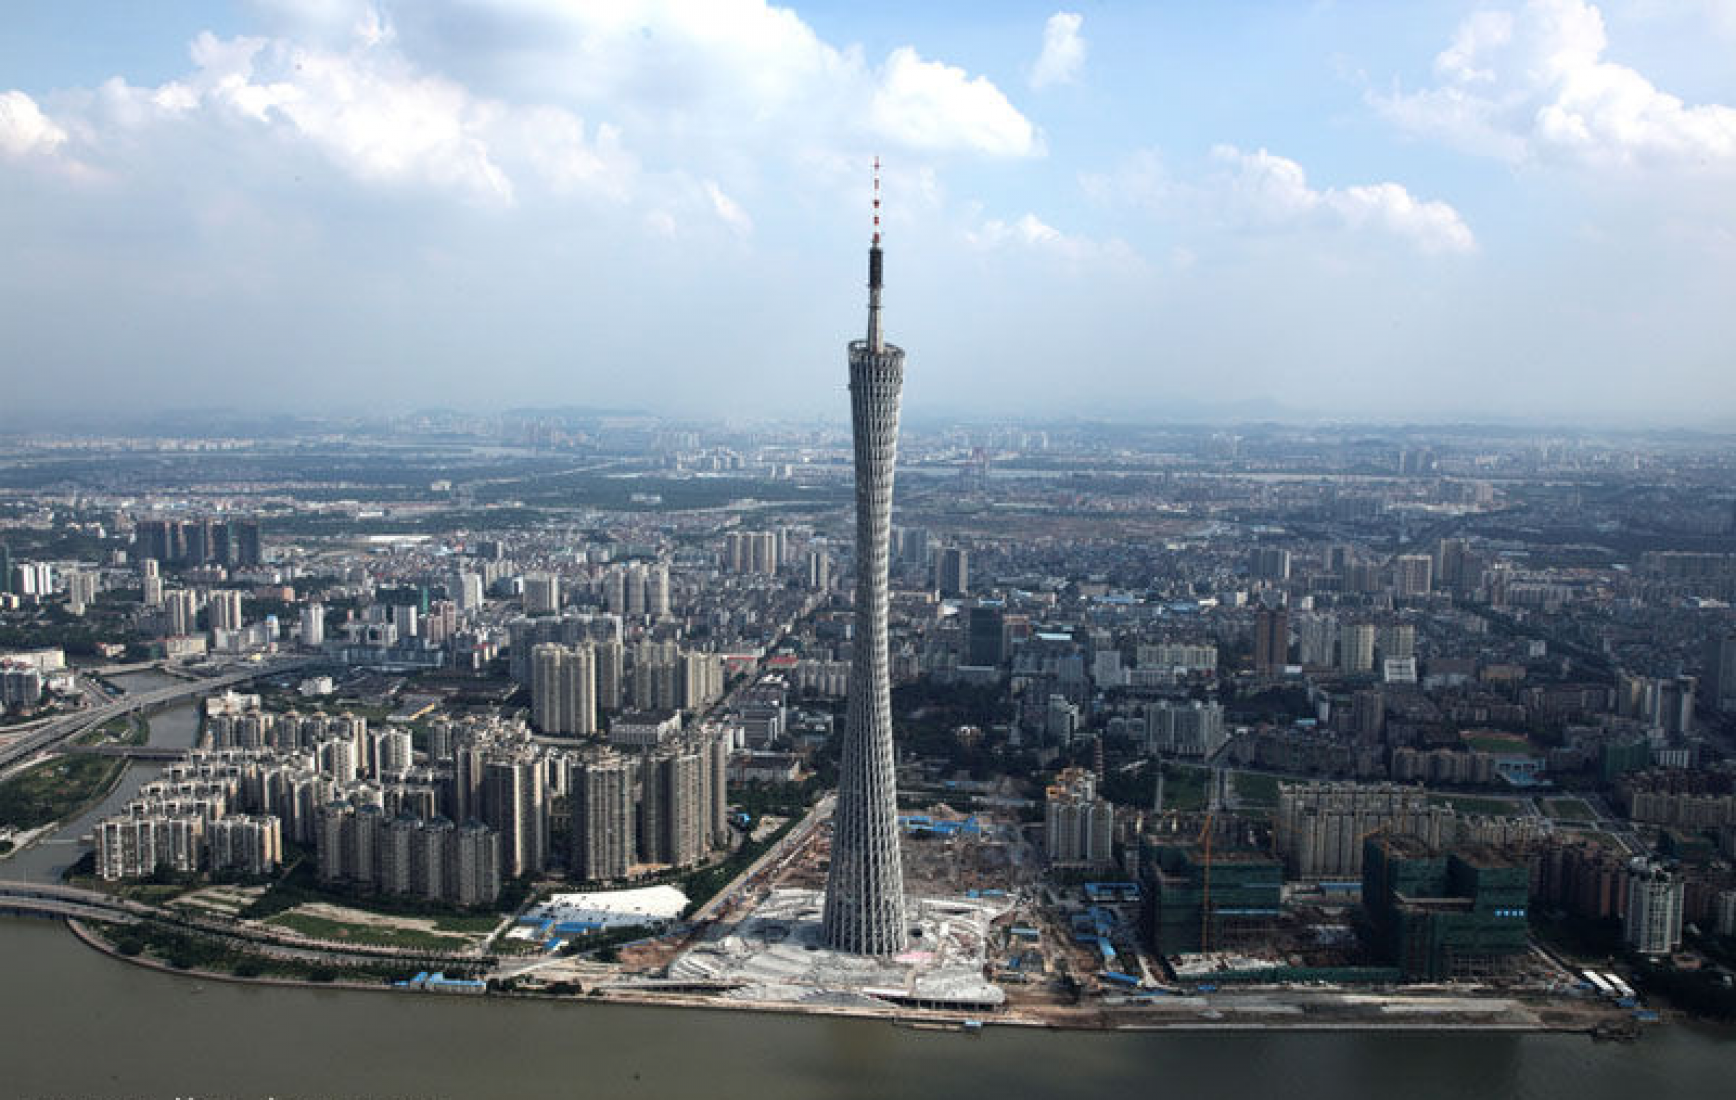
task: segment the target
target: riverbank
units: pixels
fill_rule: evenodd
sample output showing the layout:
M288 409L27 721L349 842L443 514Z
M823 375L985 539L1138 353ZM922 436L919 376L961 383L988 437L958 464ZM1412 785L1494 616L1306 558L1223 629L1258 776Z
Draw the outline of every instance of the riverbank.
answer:
M47 921L0 918L0 964L8 975L0 1000L7 1022L6 1095L125 1100L187 1096L461 1097L511 1095L531 1100L570 1098L576 1080L587 1094L662 1100L704 1095L709 1100L947 1100L980 1095L1000 1100L1046 1100L1055 1096L1135 1094L1154 1086L1208 1098L1269 1094L1277 1081L1287 1100L1346 1100L1401 1095L1410 1100L1457 1100L1465 1096L1513 1097L1517 1100L1629 1100L1636 1095L1720 1095L1736 1043L1730 1031L1692 1024L1649 1029L1640 1044L1594 1044L1575 1034L1498 1032L1310 1032L1246 1029L1098 1032L989 1026L977 1032L805 1014L686 1011L652 1013L636 1004L510 997L358 995L348 988L205 981L138 966L121 966Z
M1511 999L1287 990L1248 990L1202 996L1165 998L1156 1006L1059 1008L989 1014L860 1005L765 1002L681 993L594 989L569 995L536 991L490 991L482 996L494 1001L538 1001L872 1021L937 1030L969 1031L986 1026L1074 1032L1230 1032L1265 1031L1405 1033L1549 1033L1631 1037L1638 1032L1630 1017L1597 1003L1532 1006ZM65 922L80 943L113 959L174 976L243 985L437 996L379 982L327 981L266 975L244 976L228 972L178 967L140 953L128 955L92 928L76 920Z

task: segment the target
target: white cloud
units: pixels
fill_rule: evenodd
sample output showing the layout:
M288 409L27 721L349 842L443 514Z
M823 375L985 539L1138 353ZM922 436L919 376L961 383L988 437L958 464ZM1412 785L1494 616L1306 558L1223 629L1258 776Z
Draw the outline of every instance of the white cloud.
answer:
M812 156L816 151L898 146L917 152L1021 157L1042 151L1036 129L989 79L919 55L913 45L900 46L875 65L857 46L828 43L793 10L760 0L614 0L584 4L564 0L378 0L388 35L422 63L481 94L505 100L559 103L618 125L642 160L709 157L743 162ZM328 43L341 31L350 41L375 9L359 0L321 0L312 18L288 0L263 0L292 37L311 36Z
M1081 14L1070 12L1057 12L1047 20L1044 30L1042 50L1031 72L1030 81L1033 88L1040 89L1056 84L1071 83L1076 79L1086 57L1086 43L1079 33L1083 20Z
M971 77L961 68L922 59L913 48L903 47L891 53L871 102L870 115L873 131L920 150L935 152L962 149L998 156L1029 156L1042 152L1042 142L1035 128L985 76Z
M1171 170L1153 149L1138 151L1110 172L1080 175L1081 190L1096 203L1136 208L1193 233L1212 225L1259 230L1299 227L1344 231L1372 230L1398 237L1426 254L1474 252L1477 240L1456 210L1445 202L1419 200L1400 184L1389 182L1320 189L1311 185L1302 164L1262 149L1248 153L1228 144L1211 149L1212 168ZM1190 251L1190 258L1204 245L1197 242Z
M739 235L746 235L752 231L752 220L740 206L721 189L715 181L707 180L703 186L706 194L717 217Z
M1635 69L1605 59L1608 42L1601 11L1583 0L1531 0L1516 11L1484 11L1463 21L1450 45L1435 59L1435 87L1372 98L1377 107L1400 126L1415 133L1441 138L1465 150L1514 162L1559 161L1596 167L1736 166L1736 108L1719 104L1690 105L1662 90Z
M1426 254L1469 253L1477 248L1474 235L1454 208L1444 202L1419 200L1397 183L1387 182L1338 188L1316 189L1309 184L1301 164L1263 149L1249 154L1226 144L1213 149L1213 159L1228 170L1214 190L1231 216L1263 225L1329 224L1356 230L1372 228L1404 239Z
M51 155L67 140L67 132L45 115L30 96L19 90L0 92L0 154L18 158L35 155Z
M366 186L428 188L490 207L509 207L535 194L635 204L640 222L659 236L714 221L742 234L754 223L749 211L780 175L798 175L820 190L857 178L868 152L882 150L932 183L931 156L1025 157L1042 153L1041 133L989 79L900 46L875 67L854 47L833 46L790 10L758 0L631 0L575 5L559 0L380 2L253 0L268 33L255 38L200 35L191 46L192 69L156 87L131 87L118 77L94 93L76 93L86 115L67 121L74 146L108 147L92 160L120 181L167 141L210 129L210 146L241 155L247 141L309 149ZM719 203L702 180L717 181ZM846 163L848 174L822 170Z
M1138 257L1126 243L1118 239L1103 241L1064 232L1043 221L1034 214L1028 212L1011 221L990 218L978 220L965 229L963 236L966 243L980 251L1016 249L1073 263L1107 260L1138 264Z
M197 36L190 49L194 69L184 77L153 88L132 87L117 79L107 82L91 100L80 130L94 157L123 177L130 168L121 158L148 156L151 141L168 141L168 130L210 130L230 146L251 140L311 149L352 178L371 185L428 187L492 206L512 205L520 184L535 181L558 195L582 191L617 200L625 199L640 173L637 161L623 149L619 130L606 124L588 130L583 120L565 108L539 104L519 105L476 94L458 82L417 68L377 23L361 21L341 50L278 38Z

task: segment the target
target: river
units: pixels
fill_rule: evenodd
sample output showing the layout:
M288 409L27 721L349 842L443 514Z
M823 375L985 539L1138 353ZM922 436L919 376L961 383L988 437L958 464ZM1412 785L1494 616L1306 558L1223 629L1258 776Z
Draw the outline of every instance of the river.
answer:
M1636 1044L1594 1044L1584 1036L1263 1032L1163 1034L1060 1033L991 1026L980 1036L915 1031L880 1022L748 1013L246 986L154 972L97 954L52 922L0 917L0 1019L4 1019L3 1093L15 1097L234 1097L321 1098L612 1097L825 1100L933 1097L974 1100L1069 1096L1281 1097L1285 1100L1484 1098L1488 1100L1639 1100L1726 1095L1736 1044L1728 1032L1689 1025L1656 1026Z
M63 825L51 835L0 863L0 877L33 882L53 882L84 853L78 839L89 834L97 821L118 811L144 783L161 773L163 765L149 762L130 762L113 791L94 807ZM150 725L149 745L165 747L191 747L198 732L198 704L189 700L146 715ZM113 676L112 680L125 691L148 691L180 682L154 670Z

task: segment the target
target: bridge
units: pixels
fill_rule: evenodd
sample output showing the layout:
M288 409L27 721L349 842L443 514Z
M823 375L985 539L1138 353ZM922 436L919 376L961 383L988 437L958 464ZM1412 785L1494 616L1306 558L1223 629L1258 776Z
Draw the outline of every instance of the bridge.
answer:
M47 752L65 755L86 755L152 762L174 762L183 758L187 751L181 748L119 744L81 745L62 744L50 747Z
M296 671L322 663L322 658L292 658L284 660L265 662L212 677L138 693L130 693L111 702L59 718L0 749L0 769L6 768L88 730L122 716L167 706L188 697L206 694L270 675Z

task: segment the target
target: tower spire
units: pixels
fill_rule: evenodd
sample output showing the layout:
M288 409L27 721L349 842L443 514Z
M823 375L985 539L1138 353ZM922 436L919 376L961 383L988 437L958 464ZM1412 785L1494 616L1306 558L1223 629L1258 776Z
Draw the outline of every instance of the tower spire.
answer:
M885 350L881 324L882 258L880 216L881 201L880 192L880 159L876 156L873 163L872 228L871 248L869 255L869 309L867 343L870 349L877 354Z

